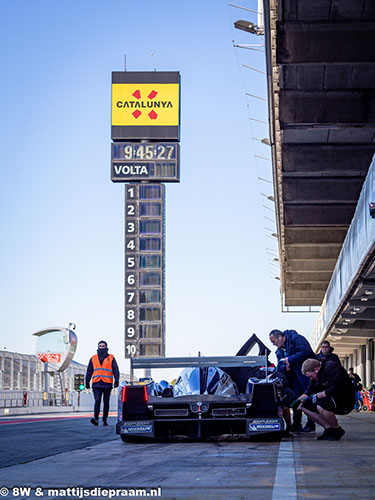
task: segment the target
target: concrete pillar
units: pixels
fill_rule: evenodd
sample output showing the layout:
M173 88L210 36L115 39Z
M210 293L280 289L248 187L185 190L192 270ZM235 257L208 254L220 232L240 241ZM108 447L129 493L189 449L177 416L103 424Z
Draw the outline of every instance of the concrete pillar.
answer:
M353 355L353 364L354 372L357 373L358 373L359 358L358 353L358 348L354 350Z
M353 363L353 354L350 354L349 357L349 361L348 365L349 363L348 370L351 366L352 367L354 368Z
M366 386L368 386L373 380L372 367L373 369L373 343L372 339L368 339L366 342Z
M349 356L347 356L349 355L345 356L344 361L344 365L343 365L346 370L348 371L349 367Z
M357 372L361 379L362 383L362 384L365 388L367 386L366 373L366 345L360 345L358 349L358 372Z
M31 362L29 359L27 362L27 385L29 391L31 388Z
M13 390L15 390L17 389L17 385L15 381L15 377L16 379L18 374L14 368L14 358L12 354L11 359L11 384L10 388Z

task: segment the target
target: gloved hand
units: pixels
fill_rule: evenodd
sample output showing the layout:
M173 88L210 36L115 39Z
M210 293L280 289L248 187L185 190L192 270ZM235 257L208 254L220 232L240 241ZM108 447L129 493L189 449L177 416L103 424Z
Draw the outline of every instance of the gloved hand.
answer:
M114 388L117 388L119 385L118 381L117 383L114 383Z
M90 389L90 385L86 385L86 389Z
M304 408L310 411L316 412L316 405L319 400L317 394L312 394L314 395L311 395L303 401L302 406Z
M292 410L299 409L297 408L301 405L302 401L299 399L298 399L294 400L294 401L290 403L289 408L294 409Z

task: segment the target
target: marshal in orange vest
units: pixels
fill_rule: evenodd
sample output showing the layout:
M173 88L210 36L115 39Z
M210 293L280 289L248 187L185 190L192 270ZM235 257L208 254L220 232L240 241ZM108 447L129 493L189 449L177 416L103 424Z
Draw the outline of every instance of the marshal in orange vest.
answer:
M95 383L101 381L112 384L113 382L113 375L112 364L114 356L110 354L103 360L103 364L100 364L98 354L95 354L91 359L93 365L93 369L92 382Z

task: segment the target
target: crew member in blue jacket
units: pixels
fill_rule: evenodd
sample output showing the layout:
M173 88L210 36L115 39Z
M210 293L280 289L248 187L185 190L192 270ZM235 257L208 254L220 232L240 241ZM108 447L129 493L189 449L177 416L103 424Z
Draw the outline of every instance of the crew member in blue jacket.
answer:
M287 376L289 388L295 392L297 397L301 396L307 388L310 381L308 377L302 374L301 369L303 362L307 359L317 359L309 343L305 337L299 334L294 330L288 330L282 331L275 329L270 332L269 336L271 343L277 347L276 354L278 361L278 370ZM315 422L308 420L306 426L302 429L302 412L299 410L293 410L293 420L292 431L297 432L315 432Z

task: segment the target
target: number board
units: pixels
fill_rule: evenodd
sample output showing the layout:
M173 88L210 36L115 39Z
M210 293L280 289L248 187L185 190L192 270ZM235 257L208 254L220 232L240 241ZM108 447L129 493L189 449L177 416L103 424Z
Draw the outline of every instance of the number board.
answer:
M120 143L116 142L111 144L112 148L111 179L114 182L126 182L140 180L145 180L165 182L179 182L179 143L173 143L160 142L150 143L129 143Z
M164 283L165 279L165 186L161 184L141 184L134 183L125 185L125 358L165 356L165 335L164 331L165 299Z

